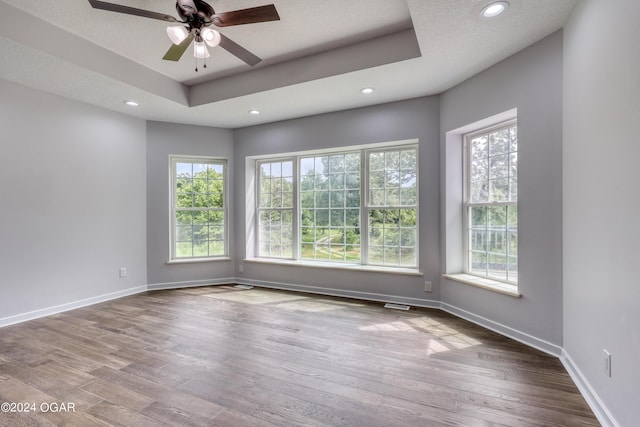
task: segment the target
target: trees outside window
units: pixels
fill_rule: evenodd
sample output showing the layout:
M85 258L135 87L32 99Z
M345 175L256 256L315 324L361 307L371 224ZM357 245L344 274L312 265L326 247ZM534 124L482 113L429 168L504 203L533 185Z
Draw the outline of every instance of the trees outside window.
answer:
M171 259L205 258L222 257L227 257L226 226L226 161L218 159L206 158L172 157L171 164L172 188L171 192L172 236Z
M418 241L417 236L418 178L417 145L405 146L393 146L369 150L363 149L315 153L257 161L257 253L259 257L385 266L417 268Z
M465 204L466 222L466 267L467 273L517 284L518 274L518 149L517 123L513 121L465 136L466 154Z

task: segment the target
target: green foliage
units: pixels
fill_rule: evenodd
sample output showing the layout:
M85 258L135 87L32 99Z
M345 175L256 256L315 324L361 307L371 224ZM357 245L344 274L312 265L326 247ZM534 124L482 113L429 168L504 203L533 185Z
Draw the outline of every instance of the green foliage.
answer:
M178 163L176 181L176 207L175 211L176 235L176 257L198 257L224 255L225 220L224 215L224 183L223 166L219 164Z

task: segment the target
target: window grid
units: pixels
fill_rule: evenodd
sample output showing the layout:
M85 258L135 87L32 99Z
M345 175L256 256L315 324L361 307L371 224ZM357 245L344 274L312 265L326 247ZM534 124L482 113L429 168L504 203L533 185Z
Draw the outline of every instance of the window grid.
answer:
M259 183L258 220L258 256L289 259L293 258L293 222L294 178L293 159L281 159L283 160L258 162Z
M300 258L306 260L357 263L361 262L360 243L360 152L354 153L340 153L317 156L304 156L300 158Z
M226 193L225 188L226 164L224 160L205 158L171 158L172 177L172 238L171 259L206 258L227 256L226 231Z
M368 216L368 260L371 265L396 265L417 268L417 148L396 148L378 151L372 151L368 153L367 167L368 171L368 197L367 204Z
M516 284L518 279L517 245L518 241L517 222L518 213L517 196L517 168L518 156L517 123L514 121L466 136L467 152L467 162L466 197L465 208L467 229L466 272L477 275Z
M256 205L258 235L256 251L258 257L290 258L294 260L417 268L418 253L417 236L417 146L395 145L381 149L316 153L275 160L257 160ZM283 189L278 182L273 190L274 176L271 169L275 163L283 165L285 161L293 161L292 206L273 206L273 196ZM283 240L286 230L291 232L292 251L285 254L277 247ZM283 215L291 213L291 221L273 223L273 212ZM367 164L371 154L381 157L383 164ZM369 182L370 169L377 173L377 178ZM361 235L361 224L365 224L366 233ZM376 204L369 203L369 198L375 198Z

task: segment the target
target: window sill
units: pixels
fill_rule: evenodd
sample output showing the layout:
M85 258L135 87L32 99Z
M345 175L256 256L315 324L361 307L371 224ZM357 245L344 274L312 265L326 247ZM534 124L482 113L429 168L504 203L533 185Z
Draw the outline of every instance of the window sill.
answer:
M232 259L228 257L218 257L214 258L196 258L178 259L165 261L167 265L178 264L204 263L209 262L229 261Z
M516 285L506 283L486 278L484 278L468 274L444 274L442 277L455 281L469 285L500 293L506 295L517 298L521 298L522 294L518 292Z
M343 264L327 262L298 261L268 258L249 258L244 260L244 262L253 263L306 267L317 268L328 268L340 270L355 271L363 271L416 276L423 276L423 273L416 269L406 268L400 268L377 266L373 266L354 264Z

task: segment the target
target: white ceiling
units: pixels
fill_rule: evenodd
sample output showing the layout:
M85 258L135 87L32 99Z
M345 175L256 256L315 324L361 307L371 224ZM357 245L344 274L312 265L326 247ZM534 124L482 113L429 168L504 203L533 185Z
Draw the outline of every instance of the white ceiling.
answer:
M479 11L492 0L273 0L282 20L217 29L264 60L253 69L221 48L212 49L206 68L195 72L195 60L189 49L179 62L163 61L162 57L170 45L164 29L171 24L162 21L93 9L86 0L0 0L0 77L42 90L145 119L233 128L440 93L561 28L578 0L512 0L506 13L494 19L481 18ZM175 16L175 0L109 0L118 3ZM210 0L210 4L219 12L270 4L270 0ZM365 86L376 87L374 94L365 96L358 91ZM141 104L135 108L127 107L122 100L135 100ZM260 116L248 115L249 109L260 109Z

